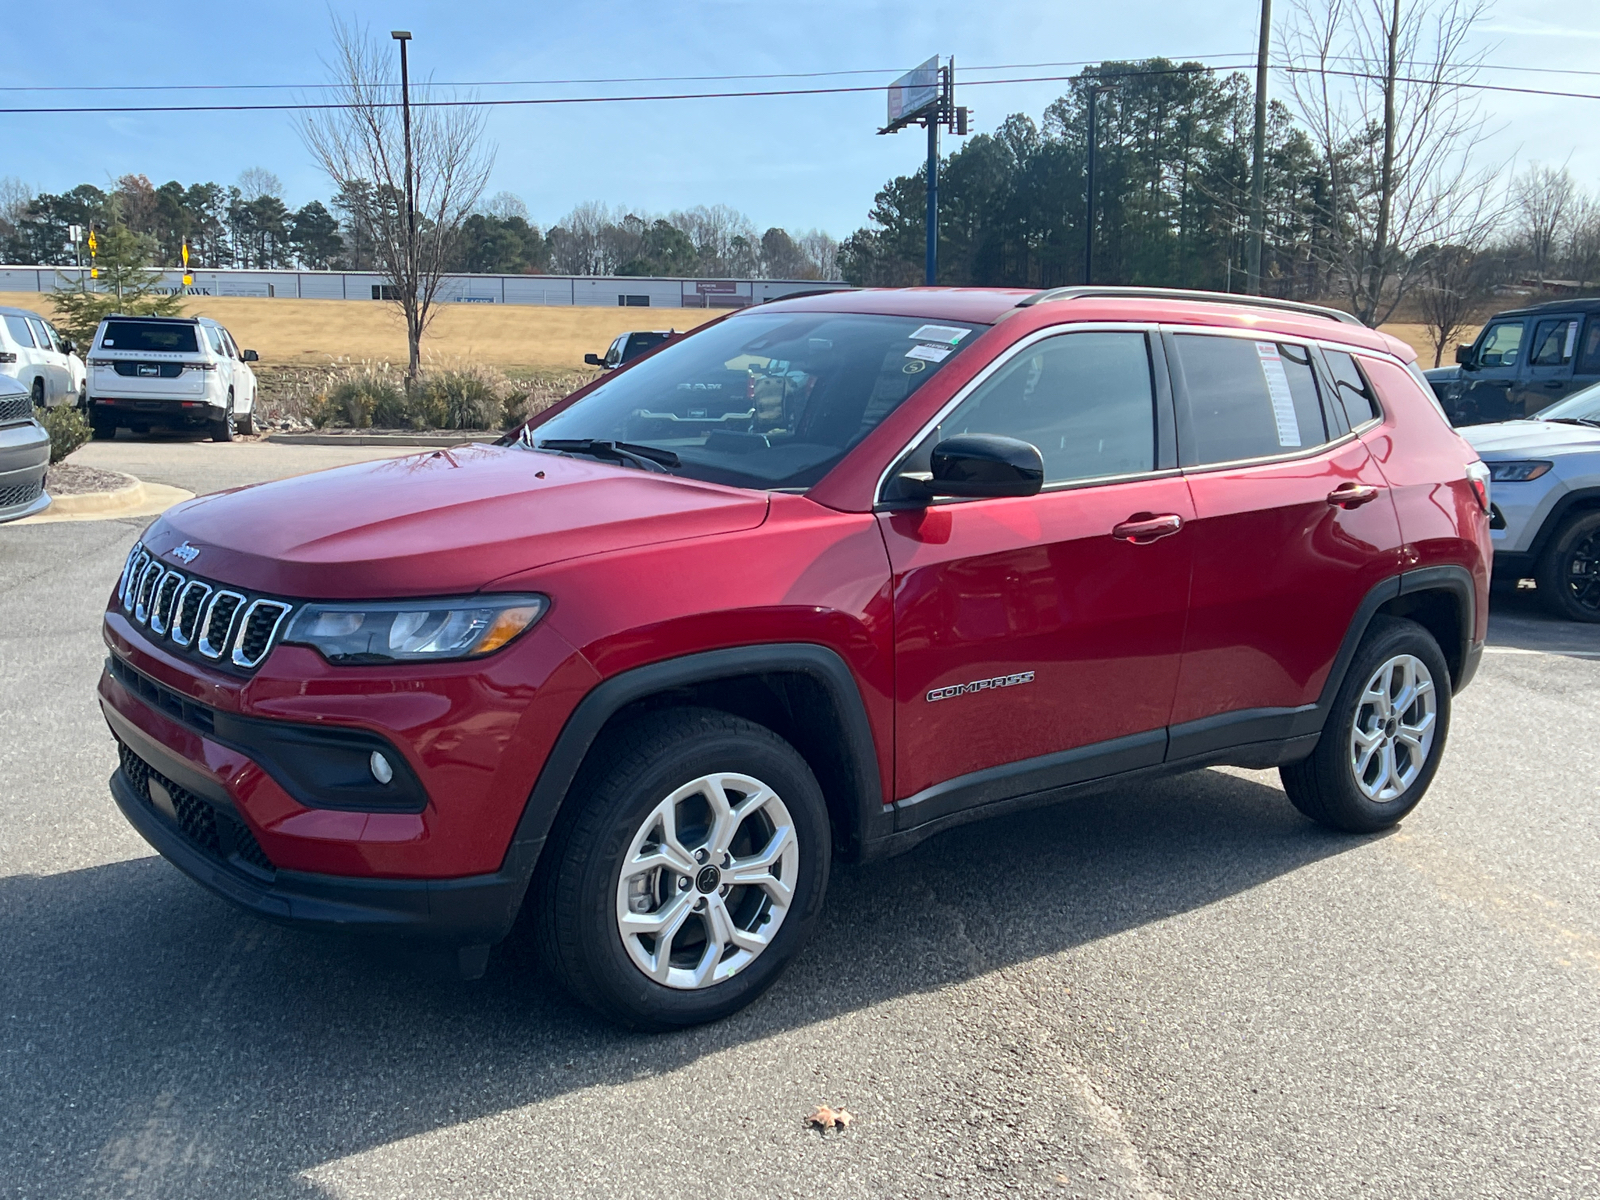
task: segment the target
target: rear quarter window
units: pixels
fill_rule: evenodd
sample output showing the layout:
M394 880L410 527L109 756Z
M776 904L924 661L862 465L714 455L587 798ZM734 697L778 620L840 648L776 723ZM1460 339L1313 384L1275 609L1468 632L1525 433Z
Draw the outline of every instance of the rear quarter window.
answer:
M1327 442L1328 436L1309 350L1302 345L1224 336L1181 334L1174 337L1187 399L1187 426L1179 454L1185 467L1294 454Z
M1334 380L1336 396L1346 413L1350 426L1356 428L1371 420L1382 419L1383 413L1373 389L1361 371L1353 355L1346 352L1324 348L1324 354Z
M35 346L30 328L26 319L20 316L6 314L3 318L4 323L10 338L16 345L22 348L30 348Z

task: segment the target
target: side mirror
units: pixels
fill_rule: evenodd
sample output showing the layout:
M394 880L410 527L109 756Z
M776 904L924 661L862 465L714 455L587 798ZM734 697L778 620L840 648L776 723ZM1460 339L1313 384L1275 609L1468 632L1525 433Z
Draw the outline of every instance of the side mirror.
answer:
M604 367L604 362L600 356L592 352L585 354L583 362L587 365L600 367Z
M259 362L259 357L257 351L250 349L244 349L241 354L241 360L245 362Z
M63 352L69 354L77 352L77 344L71 339L63 339L61 343Z
M928 496L979 497L1031 496L1040 492L1045 478L1041 453L1034 445L1018 439L994 435L968 434L945 439L934 447L931 457L931 478L923 485Z
M1473 349L1471 345L1458 344L1455 349L1455 362L1460 365L1465 366L1470 366L1474 364Z

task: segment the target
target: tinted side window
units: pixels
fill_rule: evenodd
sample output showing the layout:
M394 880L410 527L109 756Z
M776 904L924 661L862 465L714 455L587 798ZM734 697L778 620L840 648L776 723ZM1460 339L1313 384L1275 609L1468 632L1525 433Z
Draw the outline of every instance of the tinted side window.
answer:
M1352 429L1371 419L1382 419L1383 414L1372 388L1361 373L1353 356L1345 352L1324 349L1324 354L1334 378L1337 396L1345 409Z
M1309 352L1301 346L1229 337L1181 334L1174 337L1189 402L1189 444L1181 448L1184 466L1284 455L1328 441Z
M35 345L42 349L52 349L49 336L42 321L36 318L27 318L27 322L33 332Z
M1155 463L1155 400L1146 335L1135 332L1081 332L1044 339L1013 358L949 415L922 448L924 460L935 442L960 434L993 434L1021 439L1038 447L1044 462L1046 483L1061 483L1152 471Z
M1579 354L1575 372L1581 375L1600 375L1600 313L1589 316L1581 341Z
M202 326L213 352L221 356L226 356L227 353L220 330L215 327Z
M34 344L29 326L25 318L13 315L5 315L3 319L12 340L21 348L31 348Z
M1574 317L1540 321L1536 326L1529 364L1535 366L1560 366L1571 360L1576 344L1578 322Z

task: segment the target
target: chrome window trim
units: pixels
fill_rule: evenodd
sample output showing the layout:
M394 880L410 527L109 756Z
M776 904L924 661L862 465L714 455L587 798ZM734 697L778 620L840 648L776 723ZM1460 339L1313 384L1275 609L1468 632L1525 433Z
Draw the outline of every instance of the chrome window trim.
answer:
M874 509L881 505L899 506L897 502L886 499L883 492L896 466L963 402L1001 368L1030 347L1048 338L1079 332L1139 332L1148 337L1159 332L1158 322L1133 322L1085 321L1048 326L1024 337L1009 347L957 391L915 435L890 457L876 484L874 495ZM1169 473L1161 470L1136 476L1102 477L1093 480L1067 481L1046 485L1041 491L1059 487L1064 484L1082 486L1104 483L1113 478L1117 481ZM1158 402L1159 394L1152 378L1152 403Z
M237 632L233 635L230 659L235 666L252 670L259 666L273 647L278 632L293 606L283 601L261 598L256 598L244 609L242 618L237 620ZM261 653L253 660L243 655L243 643L253 614L262 606L272 606L279 609L278 615L269 631Z
M212 595L207 603L195 641L197 651L206 658L220 659L227 648L232 635L234 624L243 610L247 598L240 593L219 587ZM208 637L215 606L222 600L231 597L238 601L229 620L228 628L223 632L222 645L215 647Z
M1344 445L1357 439L1356 431L1352 430L1335 438L1290 454L1264 456L1204 464L1180 468L1181 472L1187 475L1210 473L1214 471L1292 462L1307 459Z
M176 570L169 569L163 573L151 596L148 625L152 632L158 635L167 635L170 622L168 616L164 614L160 600L168 581L175 579L177 583L177 588L173 595L174 612L177 601L188 581L185 576Z
M174 616L168 637L176 646L188 648L194 640L192 635L187 635L183 632L181 617L186 598L191 590L198 587L203 591L197 610L195 630L200 630L208 597L213 590L210 585L199 579L191 579L181 590L174 611Z

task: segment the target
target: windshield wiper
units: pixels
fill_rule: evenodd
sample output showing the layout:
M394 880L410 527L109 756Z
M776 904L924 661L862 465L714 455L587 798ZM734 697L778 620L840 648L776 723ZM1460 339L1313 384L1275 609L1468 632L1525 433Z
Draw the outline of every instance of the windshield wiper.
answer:
M682 465L678 455L670 450L622 441L584 438L580 439L549 439L538 442L537 449L585 455L631 463L639 468L665 473L667 467L675 468Z
M1565 417L1561 418L1541 418L1552 423L1561 423L1581 425L1591 427L1600 428L1600 420L1578 417Z

